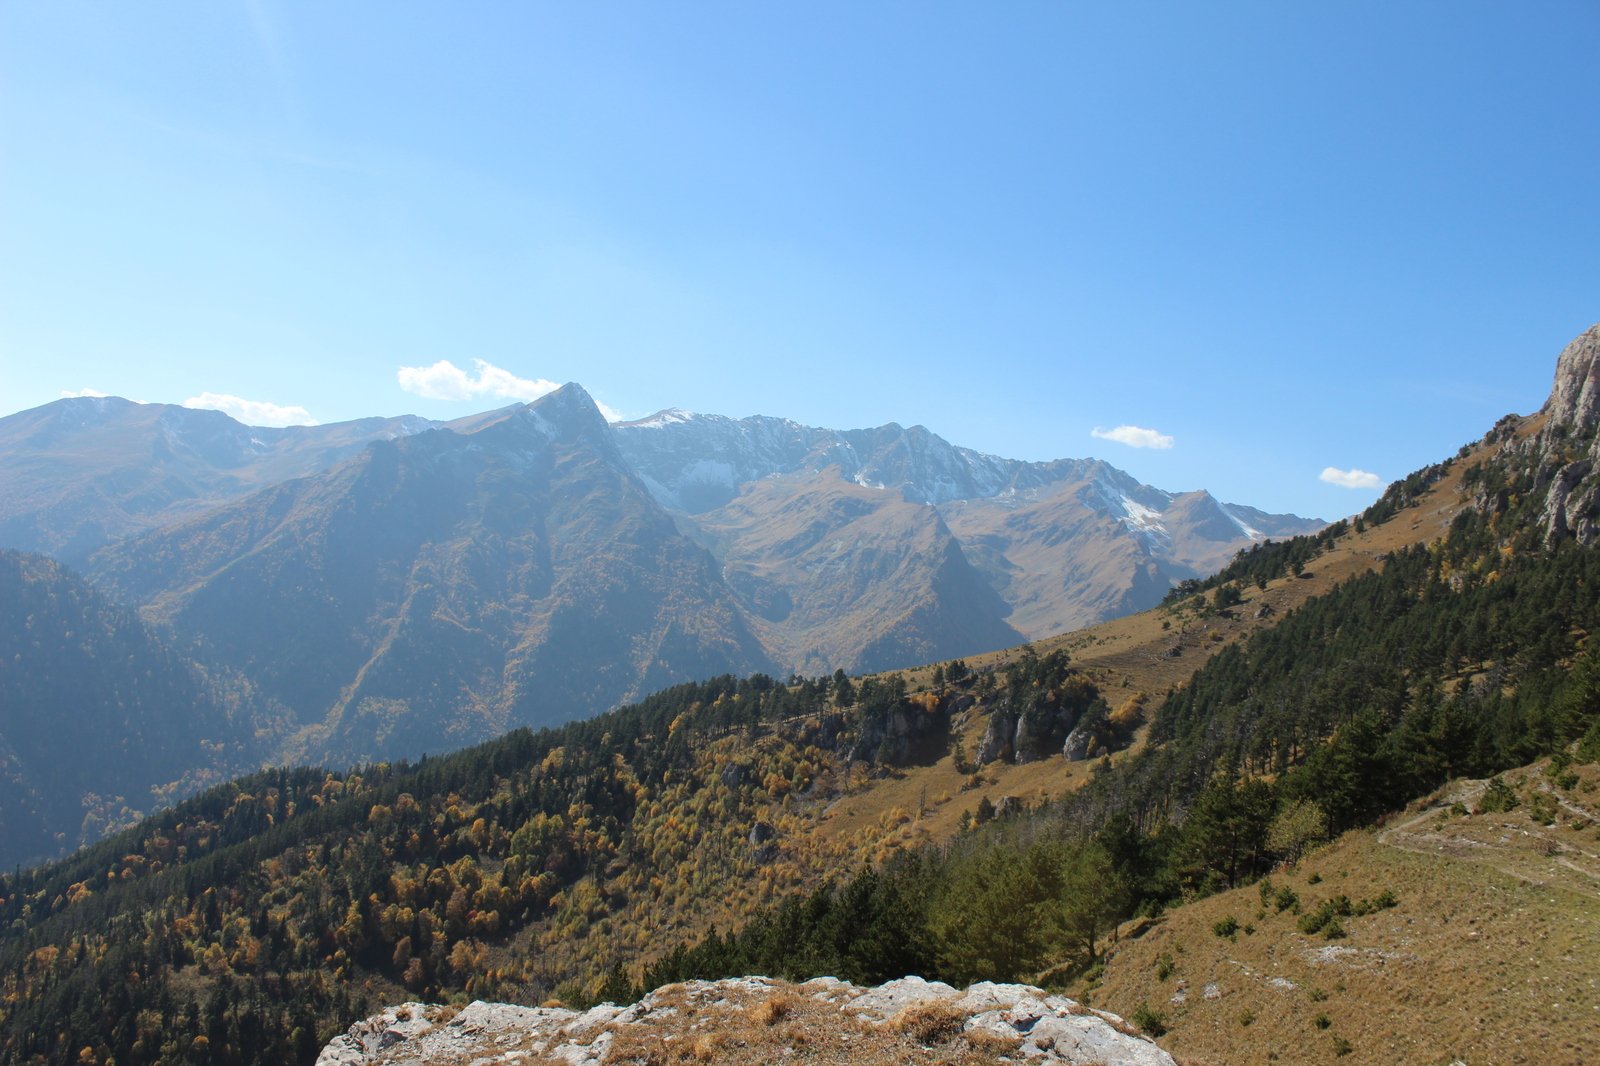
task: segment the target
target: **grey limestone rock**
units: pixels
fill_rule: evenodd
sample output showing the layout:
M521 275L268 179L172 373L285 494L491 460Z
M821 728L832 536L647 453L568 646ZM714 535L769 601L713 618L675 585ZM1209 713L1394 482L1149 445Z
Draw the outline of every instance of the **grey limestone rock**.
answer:
M1170 1055L1115 1016L1028 985L981 982L960 991L945 983L909 976L867 989L826 976L793 987L762 977L689 982L661 987L626 1009L607 1003L581 1014L561 1008L533 1008L475 1002L451 1017L445 1008L415 1003L390 1008L356 1025L325 1047L317 1066L420 1066L437 1063L552 1061L574 1066L599 1066L607 1061L615 1042L633 1031L655 1033L669 1040L689 1035L688 1015L696 1014L693 1029L703 1032L723 1017L736 1027L751 1006L774 996L804 996L840 1013L840 1037L848 1042L853 1026L891 1027L905 1011L933 1007L967 1015L964 1031L982 1031L1017 1042L1017 1061L1062 1066L1176 1066Z

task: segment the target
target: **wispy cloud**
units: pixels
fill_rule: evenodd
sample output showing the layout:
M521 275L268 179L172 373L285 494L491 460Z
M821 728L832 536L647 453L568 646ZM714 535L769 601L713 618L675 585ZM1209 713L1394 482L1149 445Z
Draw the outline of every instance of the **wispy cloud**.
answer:
M1376 489L1382 487L1382 481L1378 474L1358 469L1343 470L1330 466L1321 471L1319 479L1324 482L1348 489Z
M318 424L305 407L296 405L280 405L268 402L250 400L231 395L206 392L183 401L183 407L218 410L247 425L278 428L295 425L314 425Z
M60 393L61 398L104 398L110 394L91 388L85 388L76 391L64 390Z
M1151 429L1130 425L1121 425L1109 430L1096 427L1090 432L1094 438L1120 443L1130 447L1163 450L1171 449L1175 442L1173 437Z
M542 378L521 378L511 372L480 359L474 359L474 372L469 373L448 360L441 360L429 366L400 367L397 376L398 384L403 390L427 399L458 401L485 398L500 398L530 402L559 389L558 383ZM607 420L614 422L623 420L621 413L596 400L596 405Z

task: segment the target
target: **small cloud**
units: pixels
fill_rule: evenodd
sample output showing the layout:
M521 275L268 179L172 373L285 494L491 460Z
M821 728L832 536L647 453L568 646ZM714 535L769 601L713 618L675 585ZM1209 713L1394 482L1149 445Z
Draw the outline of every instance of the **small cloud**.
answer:
M110 394L91 388L85 388L76 391L64 390L60 393L61 398L105 398Z
M1090 433L1094 438L1117 442L1130 447L1163 450L1171 449L1175 442L1174 438L1154 430L1131 425L1120 425L1108 431L1096 426Z
M475 374L470 374L447 360L441 360L428 367L399 367L397 378L401 389L428 399L445 400L467 400L482 397L508 398L529 402L556 390L560 385L545 379L524 379L480 359L474 360Z
M295 425L314 425L318 424L306 408L299 406L285 406L262 401L254 401L230 395L206 392L183 401L183 407L218 410L247 425L276 428Z
M1349 489L1377 489L1382 487L1382 481L1378 474L1358 469L1342 470L1331 466L1324 469L1318 477L1321 481Z
M525 379L480 359L474 359L474 373L467 372L448 360L441 360L429 366L400 367L397 374L398 384L403 390L427 399L459 401L481 398L500 398L530 402L561 388L558 383L545 379ZM623 421L624 415L595 399L596 406L609 423Z

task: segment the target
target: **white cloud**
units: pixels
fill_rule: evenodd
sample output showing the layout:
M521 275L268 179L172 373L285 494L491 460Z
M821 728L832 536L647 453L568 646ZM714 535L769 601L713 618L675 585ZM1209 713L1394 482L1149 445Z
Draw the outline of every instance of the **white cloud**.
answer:
M446 359L426 367L400 367L398 373L398 383L403 390L429 399L446 400L466 400L486 396L531 401L556 390L560 385L545 379L520 379L510 372L479 359L473 361L476 374L470 374Z
M1331 466L1324 469L1319 476L1320 481L1350 489L1376 489L1382 487L1382 482L1378 474L1358 469L1342 470Z
M530 402L561 388L558 383L545 379L525 379L480 359L473 360L475 373L469 373L448 360L441 360L429 366L400 367L397 374L398 384L403 390L427 399L457 401L481 398L502 398ZM623 421L621 413L596 400L596 406L609 422Z
M1171 449L1175 442L1174 438L1154 430L1131 425L1120 425L1108 431L1096 426L1090 433L1094 438L1117 442L1130 447L1163 450Z
M294 425L314 425L318 424L306 408L299 406L285 406L262 401L254 401L230 395L206 392L183 401L183 407L218 410L247 425L276 428Z
M109 396L109 394L92 388L86 388L75 391L63 390L60 394L61 398L103 398Z

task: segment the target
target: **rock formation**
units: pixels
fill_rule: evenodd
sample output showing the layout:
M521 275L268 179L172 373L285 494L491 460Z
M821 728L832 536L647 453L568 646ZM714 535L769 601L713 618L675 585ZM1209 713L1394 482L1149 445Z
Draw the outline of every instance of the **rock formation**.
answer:
M906 1062L991 1061L1118 1066L1175 1066L1172 1057L1117 1017L1028 985L979 983L964 990L910 976L868 990L827 976L791 986L762 976L666 985L626 1008L605 1004L582 1013L558 1007L535 1008L475 1002L463 1009L407 1003L358 1023L323 1049L316 1066L412 1066L479 1063L584 1066L612 1063L687 1061L739 1063L846 1061L863 1066Z

